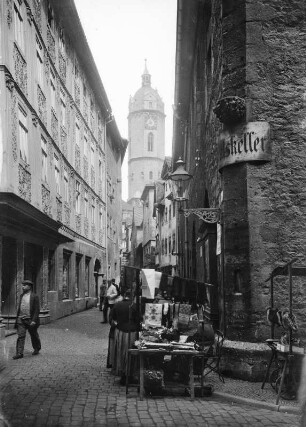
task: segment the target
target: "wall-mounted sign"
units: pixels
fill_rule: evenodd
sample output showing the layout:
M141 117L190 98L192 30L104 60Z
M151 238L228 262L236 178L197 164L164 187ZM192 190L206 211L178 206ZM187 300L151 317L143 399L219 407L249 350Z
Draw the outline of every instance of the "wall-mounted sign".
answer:
M232 129L224 131L220 134L219 149L219 169L221 169L225 166L241 162L271 161L271 155L270 128L269 123L262 121L250 122L243 126L238 126Z

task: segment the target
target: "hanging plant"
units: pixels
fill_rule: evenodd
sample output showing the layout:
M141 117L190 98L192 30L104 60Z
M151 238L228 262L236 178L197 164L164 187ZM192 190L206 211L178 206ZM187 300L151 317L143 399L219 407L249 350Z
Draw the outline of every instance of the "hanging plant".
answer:
M216 106L213 110L219 120L223 123L228 125L235 124L244 120L245 118L245 99L241 98L237 96L229 96L223 98L218 101Z

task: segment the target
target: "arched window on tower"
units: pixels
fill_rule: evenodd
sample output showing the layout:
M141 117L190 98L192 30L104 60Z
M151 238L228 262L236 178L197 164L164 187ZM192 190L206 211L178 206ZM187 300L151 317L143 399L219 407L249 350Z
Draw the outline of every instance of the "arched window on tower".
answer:
M154 136L152 132L151 131L148 135L148 151L152 152L153 150L153 148Z
M149 179L152 180L153 178L153 173L151 170L149 173Z

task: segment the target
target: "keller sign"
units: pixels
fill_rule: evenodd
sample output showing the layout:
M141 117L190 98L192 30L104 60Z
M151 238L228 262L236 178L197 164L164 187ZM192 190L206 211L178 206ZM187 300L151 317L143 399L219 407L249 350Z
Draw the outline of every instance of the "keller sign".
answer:
M236 127L232 130L223 131L220 136L219 145L219 169L221 169L225 166L242 162L256 162L271 161L271 152L270 129L269 123L262 121L257 122L250 122L243 126Z

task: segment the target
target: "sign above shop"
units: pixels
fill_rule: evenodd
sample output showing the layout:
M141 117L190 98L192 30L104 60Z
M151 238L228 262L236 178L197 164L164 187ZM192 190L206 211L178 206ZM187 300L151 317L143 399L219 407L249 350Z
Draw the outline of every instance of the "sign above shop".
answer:
M256 162L271 161L271 152L270 129L269 123L262 121L250 122L243 126L237 126L232 129L221 132L219 143L219 169L232 164L243 162Z

